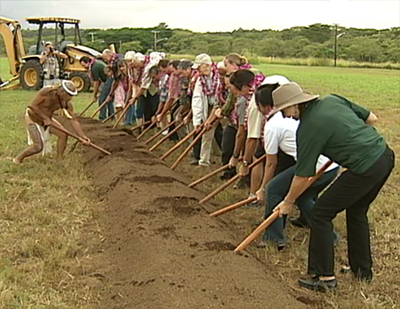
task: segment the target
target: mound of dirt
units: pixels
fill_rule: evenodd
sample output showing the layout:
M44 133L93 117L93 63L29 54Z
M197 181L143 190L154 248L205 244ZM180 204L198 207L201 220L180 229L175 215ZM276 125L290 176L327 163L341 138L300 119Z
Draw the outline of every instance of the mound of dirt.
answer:
M102 301L98 308L111 309L181 309L227 308L231 309L284 308L306 308L303 301L299 301L291 295L292 291L273 275L273 267L265 265L249 252L235 254L233 250L245 235L235 235L235 226L223 219L208 217L209 213L215 210L215 206L208 204L202 205L197 202L203 197L198 191L186 187L190 180L183 175L172 171L154 154L149 152L133 137L90 120L82 120L83 128L94 142L112 152L112 156L105 156L90 148L85 148L85 161L100 200L103 201L104 209L98 220L105 239L97 254L93 255L93 276L97 278L102 296Z

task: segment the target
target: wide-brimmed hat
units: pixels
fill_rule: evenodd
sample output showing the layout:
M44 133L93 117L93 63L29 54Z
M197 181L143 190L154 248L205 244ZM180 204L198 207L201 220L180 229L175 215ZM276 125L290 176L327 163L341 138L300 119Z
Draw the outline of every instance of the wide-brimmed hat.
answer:
M282 85L272 92L272 96L274 104L274 108L273 113L280 111L288 107L300 104L306 103L319 98L319 95L314 95L304 91L298 84L294 82L290 82Z
M75 84L71 81L67 80L63 80L62 82L62 86L63 90L69 94L69 95L74 96L78 94L77 88L76 88Z
M203 64L206 64L211 65L212 63L211 57L208 55L204 53L202 54L200 54L195 58L194 63L192 66L193 69L196 69Z

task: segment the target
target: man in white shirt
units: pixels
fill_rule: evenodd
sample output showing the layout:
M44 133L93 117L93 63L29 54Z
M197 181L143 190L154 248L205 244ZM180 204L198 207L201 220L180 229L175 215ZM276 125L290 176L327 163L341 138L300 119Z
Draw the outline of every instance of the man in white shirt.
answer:
M210 160L212 143L217 123L211 124L206 120L209 120L210 115L214 115L215 111L219 106L217 95L217 90L219 83L218 71L212 67L212 62L210 56L206 54L199 54L196 58L192 67L194 69L198 69L200 76L195 85L193 93L192 102L193 125L198 132L205 126L208 130L202 137L200 158L199 163L200 166L210 166Z
M260 201L265 199L266 205L265 219L273 212L273 210L284 198L289 190L293 178L295 174L295 166L290 167L276 175L275 173L278 163L278 149L290 156L295 160L297 159L296 132L300 121L290 118L284 118L281 112L276 112L266 123L264 129L264 140L265 150L267 157L264 174L264 178L261 187L257 192L257 196ZM339 167L335 162L326 171L321 178L317 181L299 197L296 203L301 212L301 217L305 226L310 226L311 210L319 193L333 181L337 175ZM280 85L276 84L262 86L255 92L255 100L259 110L264 115L269 115L273 107L272 92ZM278 218L264 234L263 240L272 241L278 246L278 250L283 249L286 243L284 234L285 218ZM318 159L317 170L330 160L322 155ZM266 245L262 242L261 246Z

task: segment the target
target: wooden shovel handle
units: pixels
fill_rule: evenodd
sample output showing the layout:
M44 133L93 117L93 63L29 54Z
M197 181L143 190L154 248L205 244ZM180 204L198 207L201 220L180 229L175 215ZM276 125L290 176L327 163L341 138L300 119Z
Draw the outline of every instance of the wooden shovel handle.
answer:
M240 175L238 174L226 182L222 184L222 185L207 196L200 201L201 204L206 202L222 191L233 183L238 179L240 178ZM263 156L259 158L249 165L249 169L251 169L258 164L263 161L266 157L266 155L263 155Z
M176 150L182 145L186 142L193 136L195 135L196 131L197 130L194 130L191 132L178 143L164 154L161 158L161 160L164 160L166 158Z
M123 110L118 110L115 112L107 118L102 121L102 123L106 123L107 122L122 111Z
M210 214L210 216L215 217L221 215L230 211L238 208L255 201L257 200L257 197L253 197L246 199L239 202L226 207L214 212Z
M229 164L227 164L223 166L206 175L195 181L190 184L189 183L189 187L193 187L208 179L229 168Z
M93 101L78 115L81 117L85 114L84 113L97 101Z
M100 110L108 103L110 103L106 100L92 113L93 114L89 117L93 119Z
M56 125L52 123L51 126L56 129L78 140L83 143L85 142L85 140L78 136L70 132L64 128L60 126ZM90 142L88 145L89 146L107 155L111 155L111 153L104 149Z
M279 217L279 212L277 211L275 212L274 212L254 230L238 247L234 250L235 252L244 250L249 245L266 229ZM324 164L316 174L316 175L310 178L307 184L300 193L299 196L307 190L314 182L318 180L329 167L333 162L334 161L328 161L328 162Z
M179 164L183 159L195 145L201 138L206 132L206 131L204 128L194 139L191 143L178 158L171 167L172 170L174 170Z
M236 252L244 250L249 245L267 228L276 220L280 217L278 212L274 212L255 229L242 243L238 245L234 251Z
M139 125L137 125L129 130L133 131L132 132L146 125L151 123L151 120L147 121Z
M121 121L127 112L129 108L132 104L132 107L136 102L136 101L131 104L127 103L123 109L121 114L117 120L113 127L113 129L115 129Z
M176 120L173 121L164 128L163 128L158 132L143 143L148 144L159 136L164 132L170 128L170 127L176 123Z
M157 121L155 120L153 121L151 121L150 125L144 130L143 131L137 138L137 140L140 140L141 136L142 137L151 129L157 124Z
M180 129L184 126L184 125L183 121L182 123L178 125L175 129L171 131L168 135L164 136L161 140L151 147L149 150L151 152L157 148L164 142Z

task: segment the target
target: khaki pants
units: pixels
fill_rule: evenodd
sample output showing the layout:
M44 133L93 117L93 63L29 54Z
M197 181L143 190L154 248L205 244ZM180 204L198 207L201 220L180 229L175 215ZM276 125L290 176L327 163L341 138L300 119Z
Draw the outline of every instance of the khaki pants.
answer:
M202 165L209 165L211 164L210 159L214 136L216 127L217 127L218 123L213 123L215 124L211 127L213 128L207 132L202 136L202 140L200 158L199 164Z

